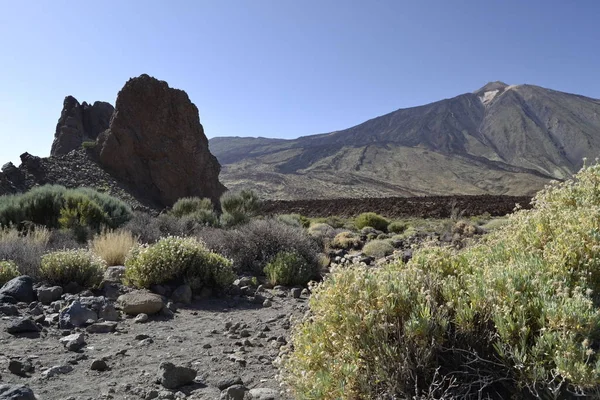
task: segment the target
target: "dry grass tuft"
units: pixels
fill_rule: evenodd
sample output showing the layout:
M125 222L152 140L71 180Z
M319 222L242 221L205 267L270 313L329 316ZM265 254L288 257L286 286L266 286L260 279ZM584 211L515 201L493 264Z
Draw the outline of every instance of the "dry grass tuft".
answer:
M89 244L90 249L107 263L108 266L120 265L124 265L125 259L132 247L138 243L138 239L130 231L124 230L119 230L113 231L105 230L100 234L95 236L94 238Z

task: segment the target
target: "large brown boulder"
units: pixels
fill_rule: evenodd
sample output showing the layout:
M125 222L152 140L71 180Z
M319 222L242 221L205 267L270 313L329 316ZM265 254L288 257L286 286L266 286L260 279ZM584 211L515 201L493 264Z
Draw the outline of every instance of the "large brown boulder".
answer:
M192 196L207 197L216 202L225 189L218 179L220 168L218 161L209 151L208 142L199 119L198 110L184 91L170 88L167 83L144 74L139 77L130 79L118 94L115 110L109 129L99 136L98 143L100 163L116 177L130 184L138 190L141 195L163 206L170 206L181 197Z
M62 112L56 127L55 136L52 146L51 151L52 156L64 155L75 149L79 149L84 141L95 141L99 134L108 128L114 111L113 107L110 103L96 101L92 106L84 101L81 105L73 96L68 96L64 99Z

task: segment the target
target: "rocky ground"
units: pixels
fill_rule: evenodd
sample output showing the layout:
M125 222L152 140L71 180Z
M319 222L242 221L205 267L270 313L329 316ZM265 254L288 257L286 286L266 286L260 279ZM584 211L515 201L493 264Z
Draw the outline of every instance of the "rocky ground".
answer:
M375 212L393 218L415 217L420 218L449 218L453 212L458 213L464 217L482 215L488 213L492 216L502 216L512 212L517 204L526 209L531 207L531 198L524 196L501 196L481 195L479 196L443 196L409 197L361 198L332 199L292 200L267 200L263 202L262 212L267 215L296 213L309 217L324 217L331 216L352 217L364 212Z
M110 279L121 272L112 267L101 292L62 293L62 288L33 287L31 281L22 277L9 282L0 291L0 399L33 399L29 389L40 399L262 399L288 399L277 379L276 361L280 352L286 349L292 319L301 317L307 310L308 289L276 287L269 289L253 286L249 279L238 280L229 294L214 295L207 293L192 297L189 288L155 287L155 291L167 296L127 288Z

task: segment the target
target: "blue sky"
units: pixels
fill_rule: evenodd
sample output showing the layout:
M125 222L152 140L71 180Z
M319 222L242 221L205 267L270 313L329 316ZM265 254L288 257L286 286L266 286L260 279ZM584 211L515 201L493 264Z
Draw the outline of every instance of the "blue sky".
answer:
M0 0L0 165L8 160L18 163L18 155L25 151L47 157L65 95L74 95L80 102L100 100L114 103L117 93L128 78L147 73L186 91L198 108L207 136L257 136L290 138L342 129L396 109L414 106L472 91L490 81L501 80L510 84L529 83L600 99L600 28L600 2L593 0L568 1L542 0L457 0L453 1L347 0L175 0L171 1L143 0L80 2L58 0L18 1Z

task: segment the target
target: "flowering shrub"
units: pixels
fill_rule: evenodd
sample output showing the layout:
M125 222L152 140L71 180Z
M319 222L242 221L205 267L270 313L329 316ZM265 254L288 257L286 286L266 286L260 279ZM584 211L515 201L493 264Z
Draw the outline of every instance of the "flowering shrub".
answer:
M80 249L76 250L68 250L52 252L42 256L40 270L40 275L42 279L47 281L52 284L63 285L74 282L83 287L93 287L99 285L102 280L106 264L102 259L88 250Z
M300 255L294 252L280 252L266 265L264 270L267 277L274 286L278 284L290 286L297 285L303 285L318 275L318 266L314 264L310 264Z
M235 277L230 260L207 249L204 243L194 238L186 238L171 236L160 239L156 244L134 247L125 261L125 283L136 287L147 288L154 284L160 284L175 280L182 280L189 284L194 289L198 289L204 286L215 287L224 287L232 283Z
M14 262L10 261L0 261L0 287L12 279L20 275L17 266Z
M293 336L293 352L283 361L284 377L299 398L324 399L390 398L597 398L600 393L600 270L600 165L585 168L571 181L549 185L535 197L533 210L515 212L506 224L474 246L459 250L432 247L417 251L407 265L397 264L375 269L357 267L334 271L315 292L310 301L312 315L296 327Z

